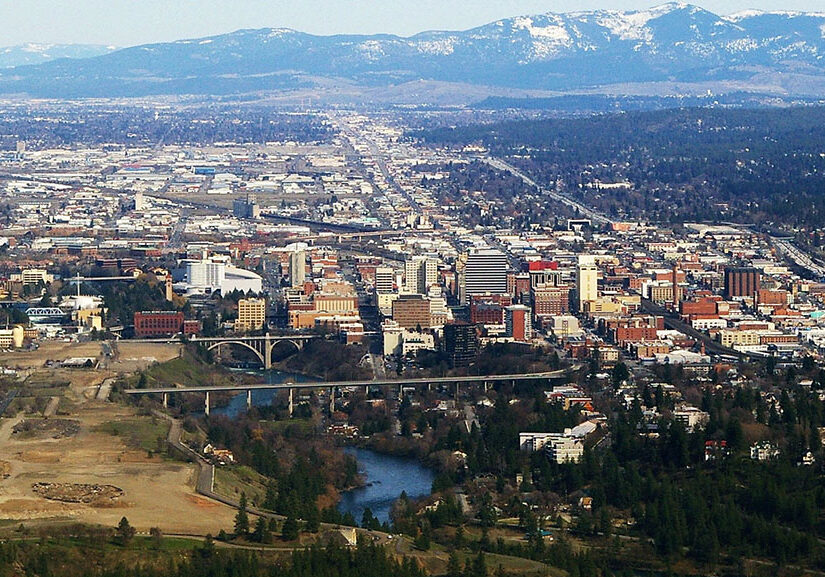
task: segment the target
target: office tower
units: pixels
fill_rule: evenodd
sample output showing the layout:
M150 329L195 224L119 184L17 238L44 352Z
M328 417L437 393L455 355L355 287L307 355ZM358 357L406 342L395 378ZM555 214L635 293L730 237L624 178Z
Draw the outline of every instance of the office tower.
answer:
M420 259L414 258L405 262L405 274L404 279L403 292L409 294L420 294L419 288L419 284Z
M248 299L240 299L238 302L238 316L234 326L236 331L243 332L263 329L266 321L266 300L258 298L250 298Z
M529 307L522 305L513 305L505 308L505 317L506 335L514 339L515 341L524 342L531 340L532 336L531 311Z
M389 267L377 267L375 271L375 292L381 294L389 294L394 292L394 279L395 273L393 269Z
M760 287L760 271L752 267L726 267L724 273L725 297L729 299L736 297L755 297Z
M580 312L584 310L584 303L597 300L598 296L598 269L596 266L594 257L589 255L580 255L577 267L576 290L576 300L578 309Z
M467 255L462 276L462 286L463 292L461 296L462 303L466 304L470 296L477 294L505 294L507 290L507 279L508 263L506 255L500 251L493 249L475 249Z
M444 349L451 362L452 366L469 366L477 359L479 347L478 338L475 325L464 323L444 324Z
M400 326L404 328L413 329L419 327L428 329L431 325L431 312L430 301L421 295L407 294L409 295L400 295L396 300L392 302L392 319Z
M545 286L541 285L534 288L531 293L534 314L538 317L567 314L570 310L570 288L566 286Z
M306 254L304 250L297 250L289 254L289 265L290 283L293 288L298 288L303 286L306 279Z
M419 287L422 293L426 294L433 285L438 285L438 262L437 258L427 257L423 260L419 274L419 282L424 281Z
M436 258L423 256L416 256L405 262L405 269L404 292L408 294L426 294L431 286L438 284L438 261Z

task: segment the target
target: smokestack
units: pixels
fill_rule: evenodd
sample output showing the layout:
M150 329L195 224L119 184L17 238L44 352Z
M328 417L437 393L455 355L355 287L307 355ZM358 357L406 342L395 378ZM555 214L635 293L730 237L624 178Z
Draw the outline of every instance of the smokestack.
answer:
M678 311L679 301L679 291L677 275L678 271L678 265L675 261L672 268L672 295L673 307L674 311Z

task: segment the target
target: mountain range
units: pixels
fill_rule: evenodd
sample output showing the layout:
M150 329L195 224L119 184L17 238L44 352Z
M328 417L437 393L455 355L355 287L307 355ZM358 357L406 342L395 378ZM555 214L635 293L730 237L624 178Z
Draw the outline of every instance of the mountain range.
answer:
M28 43L23 45L0 47L0 68L9 68L19 66L45 63L54 60L65 58L77 59L82 58L88 58L110 53L118 49L114 46L71 44L46 44Z
M612 90L658 84L735 89L769 94L825 96L825 14L749 11L723 17L691 4L669 3L648 10L627 12L606 10L509 18L465 31L429 31L405 38L391 35L351 35L317 36L288 29L245 30L206 38L137 46L86 58L74 57L0 70L0 93L50 97L103 97L169 94L231 94L347 86L378 89L425 81L504 90L559 92Z

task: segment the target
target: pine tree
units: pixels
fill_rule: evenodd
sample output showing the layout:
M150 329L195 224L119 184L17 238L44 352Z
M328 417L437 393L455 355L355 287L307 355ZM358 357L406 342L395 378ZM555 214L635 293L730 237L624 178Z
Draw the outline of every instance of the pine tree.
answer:
M274 483L275 482L271 481L267 484L266 492L263 504L263 508L273 511L276 509L277 500L277 496Z
M234 525L234 531L236 535L245 535L249 533L250 525L247 510L247 500L245 492L242 492L240 500L238 513L236 515Z
M294 517L290 515L284 522L282 529L282 538L286 541L293 541L298 539L299 533L299 529L297 521Z
M131 541L135 534L135 529L130 524L127 518L123 516L119 523L116 532L116 541L121 545L125 546Z
M253 535L253 540L259 543L266 544L271 542L271 536L266 518L262 517L258 517Z
M472 573L473 577L487 577L488 573L484 553L480 551L473 561L472 566Z
M456 552L452 552L449 558L447 568L447 577L461 577L462 573L461 563Z
M307 532L316 533L320 530L321 516L319 511L317 505L313 504L308 508L305 526Z

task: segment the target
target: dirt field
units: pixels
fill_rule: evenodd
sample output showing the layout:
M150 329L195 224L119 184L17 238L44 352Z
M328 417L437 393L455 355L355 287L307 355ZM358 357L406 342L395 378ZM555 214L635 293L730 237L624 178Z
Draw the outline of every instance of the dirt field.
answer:
M108 368L119 373L132 372L142 369L155 362L164 362L180 356L181 344L142 343L138 341L119 341L118 346L118 356L115 361L109 363Z
M101 368L119 373L133 372L144 368L155 362L163 362L179 356L181 345L174 343L142 343L138 341L122 341L117 344L118 355L115 359L107 360L103 355L103 343L99 342L80 343L57 341L44 341L36 351L13 351L6 353L0 353L0 365L15 369L26 370L43 368L47 361L61 361L75 357L91 357L101 361Z
M114 356L105 355L108 346L101 342L73 343L46 341L37 350L0 353L0 364L20 370L23 381L21 396L61 397L61 420L79 422L79 430L70 435L56 435L35 415L28 415L29 422L44 426L13 435L13 428L24 420L23 414L0 421L0 518L16 521L62 519L115 526L124 515L139 532L158 527L166 533L216 534L222 529L231 530L235 513L233 509L198 496L194 490L196 466L154 456L130 442L129 430L118 430L118 436L109 433L100 425L119 421L128 429L130 423L143 424L134 409L97 399L101 384L180 355L180 344L119 342ZM39 483L113 486L124 491L117 499L75 503L46 499L42 485L34 486ZM61 361L73 357L92 357L100 361L99 369L73 369L45 366L47 361Z
M217 534L222 529L231 530L235 512L230 508L200 497L193 490L196 469L193 465L147 456L146 452L127 447L121 437L94 431L95 427L107 421L135 419L134 411L109 403L87 401L73 411L72 417L82 422L79 433L73 437L22 439L10 433L21 418L4 419L0 425L0 462L8 463L9 478L0 479L0 517L23 522L27 520L57 518L115 526L124 515L137 530L144 531L156 526L167 533ZM123 490L123 496L113 502L100 505L54 501L39 496L33 489L33 484L42 482L112 485Z

